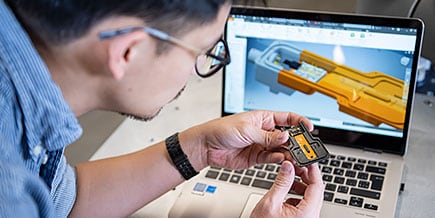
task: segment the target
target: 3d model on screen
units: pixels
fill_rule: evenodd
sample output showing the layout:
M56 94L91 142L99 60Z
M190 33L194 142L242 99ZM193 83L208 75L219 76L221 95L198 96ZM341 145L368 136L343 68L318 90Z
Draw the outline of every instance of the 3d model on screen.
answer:
M405 102L402 98L404 95L404 81L380 72L363 72L344 65L339 64L329 59L306 50L301 50L296 48L289 43L281 41L276 41L263 51L253 48L249 50L248 59L252 62L256 64L256 80L268 85L273 92L282 92L290 95L296 90L308 94L312 94L316 91L336 99L339 106L339 110L377 126L384 123L399 129L403 129L405 112Z

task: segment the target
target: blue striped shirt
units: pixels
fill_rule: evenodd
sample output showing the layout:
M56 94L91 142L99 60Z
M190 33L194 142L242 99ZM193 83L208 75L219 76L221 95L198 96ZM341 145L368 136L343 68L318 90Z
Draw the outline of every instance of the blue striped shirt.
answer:
M68 165L64 156L64 148L79 138L82 132L80 125L63 97L59 87L54 83L46 66L33 45L29 37L4 1L0 0L0 217L67 217L74 203L76 195L76 184L75 173L72 167Z

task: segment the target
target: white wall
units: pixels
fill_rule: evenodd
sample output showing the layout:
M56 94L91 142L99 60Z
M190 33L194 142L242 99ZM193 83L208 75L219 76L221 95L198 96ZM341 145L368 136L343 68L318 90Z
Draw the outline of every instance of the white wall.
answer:
M413 16L420 18L424 21L425 25L425 32L422 50L422 56L427 58L435 62L435 0L421 0ZM357 13L372 14L383 15L402 16L407 16L409 10L414 1L415 0L357 0L356 11Z

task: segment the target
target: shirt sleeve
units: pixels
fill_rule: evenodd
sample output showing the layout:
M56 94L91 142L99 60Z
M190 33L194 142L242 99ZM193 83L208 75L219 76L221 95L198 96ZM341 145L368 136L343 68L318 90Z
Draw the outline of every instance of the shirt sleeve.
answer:
M76 183L76 177L75 170L68 164L64 155L63 154L57 170L56 176L53 182L53 185L51 191L51 197L55 208L55 212L57 217L67 217L71 211L76 199L77 188Z
M48 189L44 182L39 177L32 174L21 164L8 161L4 157L0 157L0 217L54 217L54 210Z

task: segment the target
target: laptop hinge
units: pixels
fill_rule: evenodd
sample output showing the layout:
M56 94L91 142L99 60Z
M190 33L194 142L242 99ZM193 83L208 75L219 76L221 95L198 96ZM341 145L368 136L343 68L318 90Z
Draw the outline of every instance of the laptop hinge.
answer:
M384 153L383 152L382 150L370 148L363 148L364 151L369 152L380 154Z

